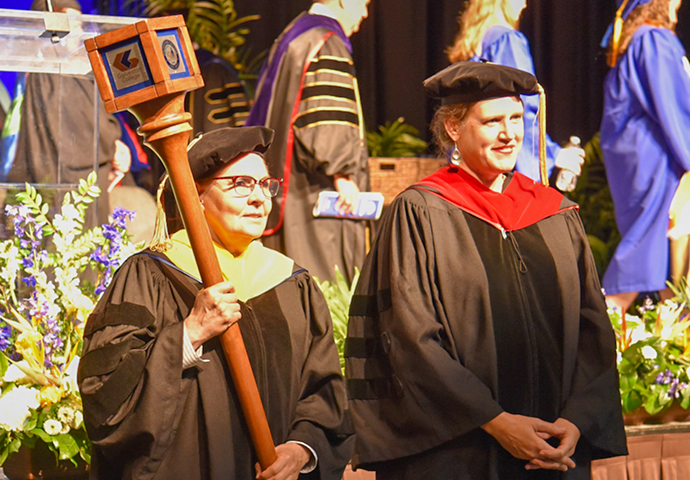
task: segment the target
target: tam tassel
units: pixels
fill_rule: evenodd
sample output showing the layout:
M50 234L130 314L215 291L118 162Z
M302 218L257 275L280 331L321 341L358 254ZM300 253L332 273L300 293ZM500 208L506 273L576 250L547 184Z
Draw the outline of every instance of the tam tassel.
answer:
M549 186L548 173L546 155L546 94L542 86L538 84L539 100L538 118L539 128L539 151L540 173L541 183L545 186Z
M629 1L630 0L624 0L620 7L616 12L613 27L613 31L611 43L611 48L608 55L607 60L609 67L615 67L617 60L624 20L623 22L622 15Z
M151 240L149 244L150 249L157 252L164 253L172 247L172 241L170 240L167 225L167 220L163 203L163 193L168 177L167 173L163 178L158 187L156 196L157 200L157 211L154 229Z

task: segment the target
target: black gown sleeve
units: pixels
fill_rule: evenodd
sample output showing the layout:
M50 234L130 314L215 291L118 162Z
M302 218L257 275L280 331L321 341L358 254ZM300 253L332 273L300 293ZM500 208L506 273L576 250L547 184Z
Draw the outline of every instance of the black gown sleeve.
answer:
M357 439L355 464L389 460L424 451L479 428L503 411L492 395L489 379L481 379L467 367L466 361L474 362L476 358L463 358L455 346L448 317L482 318L482 313L467 305L465 312L447 312L441 289L445 281L437 279L438 262L448 263L459 273L471 268L465 260L471 248L471 237L460 241L460 248L437 259L436 252L444 252L448 247L447 229L432 224L430 212L419 193L407 191L395 200L383 222L380 233L365 262L351 307L346 347L348 386ZM472 331L464 332L477 339L475 348L482 349L482 345L493 345L493 335L485 325L465 323ZM486 304L478 308L488 311L491 305ZM444 285L453 290L458 285ZM492 354L484 350L485 359ZM437 212L442 219L445 212Z
M347 408L347 399L344 381L333 336L333 327L328 307L321 291L312 278L306 274L299 282L302 306L309 325L309 331L305 338L306 346L306 353L300 376L300 396L295 409L295 415L288 433L288 440L303 442L312 447L318 455L317 470L308 478L319 478L323 480L340 480L345 467L351 458L354 442L352 429Z
M79 382L84 408L84 418L90 438L98 447L99 454L105 455L111 465L124 464L125 459L139 454L127 450L133 445L155 461L161 458L173 439L177 414L184 399L182 362L183 320L187 312L178 308L185 303L156 265L156 261L144 255L137 255L127 260L120 269L89 319L85 331L83 354L79 369Z
M579 330L576 361L571 384L571 391L560 416L569 420L579 428L583 439L591 445L593 459L627 454L627 448L621 406L616 358L615 338L609 318L594 261L580 217L574 210L566 214L566 221L571 237L580 275L581 301Z

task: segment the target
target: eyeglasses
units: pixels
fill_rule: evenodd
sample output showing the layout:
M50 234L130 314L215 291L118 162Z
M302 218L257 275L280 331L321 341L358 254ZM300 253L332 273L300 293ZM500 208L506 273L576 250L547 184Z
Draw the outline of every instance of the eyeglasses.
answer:
M237 176L225 176L215 177L214 180L230 180L233 184L229 186L229 190L234 197L240 198L249 196L253 191L256 185L259 184L263 193L268 199L276 196L283 181L283 179L279 178L268 177L261 180L257 180L250 176L239 175Z

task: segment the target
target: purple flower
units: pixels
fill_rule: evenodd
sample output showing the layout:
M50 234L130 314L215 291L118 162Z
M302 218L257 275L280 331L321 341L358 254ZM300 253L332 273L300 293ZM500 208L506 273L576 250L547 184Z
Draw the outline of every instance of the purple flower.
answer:
M33 288L35 287L37 283L36 279L33 275L28 277L22 278L22 280L28 287Z
M0 328L0 351L4 351L11 345L10 338L12 331L10 327L4 324Z
M111 260L110 259L107 255L103 253L102 247L99 246L90 256L90 259L99 263L107 267L111 264Z
M125 220L129 219L131 221L135 216L135 212L124 209L120 207L115 207L112 216L112 224L113 224L122 229L126 228Z
M51 350L57 349L63 347L64 343L62 339L55 333L48 333L48 334L44 336L44 340L45 344L53 346Z
M680 397L679 384L678 378L674 378L672 381L668 391L668 396L672 398L676 398Z
M120 236L120 234L118 230L112 225L103 225L103 236L107 239L112 241L113 240L119 240Z
M650 311L655 309L654 303L650 297L646 297L642 304L638 309L638 311L640 315L644 315L645 312Z
M120 245L118 244L112 244L109 250L109 254L112 256L114 256L118 254L120 250Z
M100 296L106 290L106 286L102 283L105 283L103 282L100 284L98 285L94 292L96 296Z
M656 385L657 384L662 384L667 385L673 381L671 380L677 381L678 380L673 378L673 373L668 369L666 369L664 373L659 373L655 380Z
M23 237L25 235L25 231L24 227L20 224L17 224L17 222L15 222L14 231L15 236L19 238Z
M24 258L22 262L24 268L30 268L34 266L34 263L32 259L30 258Z

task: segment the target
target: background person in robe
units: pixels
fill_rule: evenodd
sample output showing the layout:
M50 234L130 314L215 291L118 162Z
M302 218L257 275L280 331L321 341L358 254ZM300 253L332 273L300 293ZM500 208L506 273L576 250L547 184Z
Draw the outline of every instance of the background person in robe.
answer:
M98 172L98 182L101 192L98 202L98 223L106 223L109 215L109 197L107 191L110 181L114 179L117 172L125 173L129 171L131 160L130 150L120 141L121 133L120 125L115 117L106 113L103 103L97 93L93 78L81 75L65 75L41 73L29 73L26 78L26 88L23 102L15 156L6 181L15 183L77 184L96 168ZM81 13L81 7L77 0L54 0L53 5L55 11L76 14ZM46 0L34 0L32 10L47 11ZM98 146L94 148L94 139L98 137ZM94 117L98 108L97 125ZM63 41L70 41L69 34ZM97 165L93 160L97 154Z
M526 7L526 0L468 0L459 19L459 31L453 44L447 51L450 62L485 60L535 74L534 64L527 39L518 29L520 16ZM537 123L538 99L534 96L526 96L522 98L525 108L525 141L516 163L516 170L532 179L539 180L538 148L539 144ZM577 147L562 148L547 136L547 165L549 176L553 173L555 164L557 174L558 169L567 169L580 176L585 151Z
M528 73L495 64L457 62L424 82L429 93L443 101L431 125L441 147L458 149L460 164L445 167L399 195L381 221L380 231L365 262L351 306L346 351L346 369L351 410L357 437L353 465L376 471L378 480L436 478L464 480L589 479L591 459L627 454L616 366L615 340L592 257L576 205L554 189L547 188L512 170L523 141L523 106L519 95L533 94L539 89L535 78Z
M602 279L608 302L625 313L640 292L662 291L662 298L670 294L665 282L669 277L669 242L667 236L669 221L669 207L682 175L690 169L690 82L688 64L683 47L674 32L681 0L629 0L621 11L623 1L617 2L624 24L613 57L609 57L612 68L607 75L604 86L604 105L600 137L602 153L615 210L616 222L622 238ZM608 34L603 42L612 50L614 39Z
M300 471L313 472L307 478L339 480L351 453L351 442L341 428L347 401L330 316L323 295L307 271L286 257L254 241L262 234L271 206L270 198L279 192L280 180L270 177L262 156L274 133L264 127L219 129L202 136L189 150L189 160L225 281L203 290L185 229L156 245L161 254L149 249L128 259L118 271L87 323L79 377L87 431L94 444L90 478L109 479L259 480L296 479ZM257 462L218 336L238 321L279 456L275 463L259 475L254 471Z
M365 255L366 222L331 218L314 218L312 211L320 192L327 190L339 192L338 206L344 214L353 211L358 193L369 189L368 162L365 132L349 37L358 31L361 21L368 16L367 6L370 0L315 0L309 12L302 13L284 30L272 48L259 80L256 97L246 125L264 125L276 130L276 138L266 157L270 172L284 177L286 188L276 197L264 241L266 245L293 258L321 280L333 279L336 264L349 282L353 279L354 267L360 267Z

